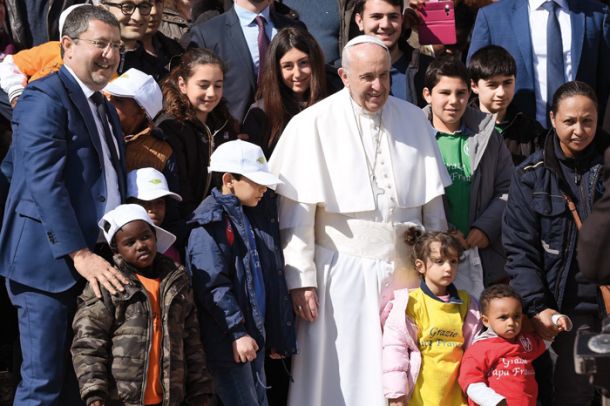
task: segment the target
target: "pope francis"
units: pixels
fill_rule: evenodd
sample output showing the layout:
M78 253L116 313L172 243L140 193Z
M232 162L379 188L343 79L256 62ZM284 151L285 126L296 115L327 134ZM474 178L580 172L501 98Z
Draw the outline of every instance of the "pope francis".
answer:
M375 37L363 35L351 40L344 48L342 57L343 65L338 71L346 88L296 115L287 125L270 160L270 167L284 182L276 188L280 198L280 225L286 266L285 274L296 314L301 318L298 328L299 354L293 357L293 382L289 394L289 405L373 406L386 404L382 389L381 332L379 312L381 291L389 286L395 269L408 268L402 235L407 226L415 224L433 230L447 229L442 199L444 188L450 182L436 145L432 127L418 107L390 95L390 55L386 46ZM413 273L409 276L414 286L419 285Z

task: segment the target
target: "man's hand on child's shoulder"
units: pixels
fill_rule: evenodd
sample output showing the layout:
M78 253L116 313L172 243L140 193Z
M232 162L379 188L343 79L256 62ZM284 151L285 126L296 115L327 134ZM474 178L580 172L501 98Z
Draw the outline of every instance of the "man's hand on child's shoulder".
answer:
M232 343L233 354L234 356L234 361L237 363L243 363L250 362L256 359L256 354L259 348L255 340L251 336L247 335L239 338Z

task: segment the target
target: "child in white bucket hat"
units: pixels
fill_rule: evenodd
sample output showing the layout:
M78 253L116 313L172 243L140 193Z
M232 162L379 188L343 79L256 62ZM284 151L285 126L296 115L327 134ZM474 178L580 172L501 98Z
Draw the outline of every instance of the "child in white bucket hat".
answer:
M111 295L102 287L103 297L98 299L88 284L79 299L73 326L75 336L71 348L73 362L81 391L81 397L88 404L107 404L116 402L132 404L205 404L210 399L212 388L199 335L197 315L189 278L183 267L157 252L163 251L173 244L175 237L152 222L143 207L133 204L123 204L106 213L98 224L114 254L113 260L117 270L130 281L121 295Z
M165 173L167 164L173 155L173 150L163 132L155 126L154 119L161 112L163 105L163 95L160 87L151 75L146 74L133 68L127 71L109 83L103 90L117 111L123 132L125 143L125 158L128 171L139 168L152 167Z
M191 229L186 255L186 261L191 272L195 296L200 307L199 311L202 337L207 360L215 380L217 393L224 404L267 405L264 366L266 357L279 358L287 357L296 352L294 321L291 302L283 273L284 264L280 246L275 199L267 188L280 183L279 179L269 172L263 151L258 145L236 139L222 144L212 153L209 169L215 186L208 197L197 208L188 224Z
M169 190L167 181L163 174L154 168L147 167L129 171L127 178L127 201L142 206L156 226L161 226L165 223L169 198L177 202L182 202L181 196ZM166 250L161 252L170 257L176 262L182 263L179 251L173 246ZM178 216L176 207L176 213L175 217Z

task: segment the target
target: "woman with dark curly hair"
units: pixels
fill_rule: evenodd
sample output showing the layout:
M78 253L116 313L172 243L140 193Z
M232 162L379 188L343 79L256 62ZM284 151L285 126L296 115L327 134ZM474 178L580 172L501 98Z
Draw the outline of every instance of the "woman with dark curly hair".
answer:
M256 96L256 100L245 115L242 131L249 135L249 141L262 147L268 159L286 125L291 118L305 108L310 106L326 96L326 87L324 59L321 49L315 39L306 31L297 27L288 27L279 31L272 41L267 52L266 61L260 85Z
M183 218L187 218L209 192L210 180L207 171L210 156L216 147L222 143L236 138L239 126L231 116L223 98L223 84L225 68L221 59L208 49L189 49L182 57L179 65L173 69L162 85L164 100L164 112L157 122L157 126L163 130L172 148L177 167L178 183L175 191L181 195L183 199L180 209Z

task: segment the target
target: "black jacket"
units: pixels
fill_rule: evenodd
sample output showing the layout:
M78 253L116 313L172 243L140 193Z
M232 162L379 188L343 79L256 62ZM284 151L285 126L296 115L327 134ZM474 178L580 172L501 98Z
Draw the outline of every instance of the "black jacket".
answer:
M562 310L566 298L574 299L581 292L575 292L578 287L586 284L579 277L575 259L578 232L572 215L568 209L564 194L568 194L577 205L580 217L584 220L595 200L600 196L604 188L601 176L603 151L608 144L608 136L599 131L593 143L584 154L585 158L574 162L574 176L566 177L556 150L558 146L557 136L552 132L548 136L543 150L538 151L525 160L516 170L513 177L503 223L503 242L507 257L506 269L511 277L511 285L522 295L525 313L532 316L547 308ZM573 190L578 190L578 195L573 194Z
M157 119L156 126L162 130L168 142L172 148L177 169L176 172L178 180L178 192L183 200L179 205L180 214L184 220L188 219L193 211L209 193L210 180L207 170L212 152L218 145L236 138L236 134L232 130L228 122L218 123L211 123L209 127L196 120L179 120L171 116L163 114Z

